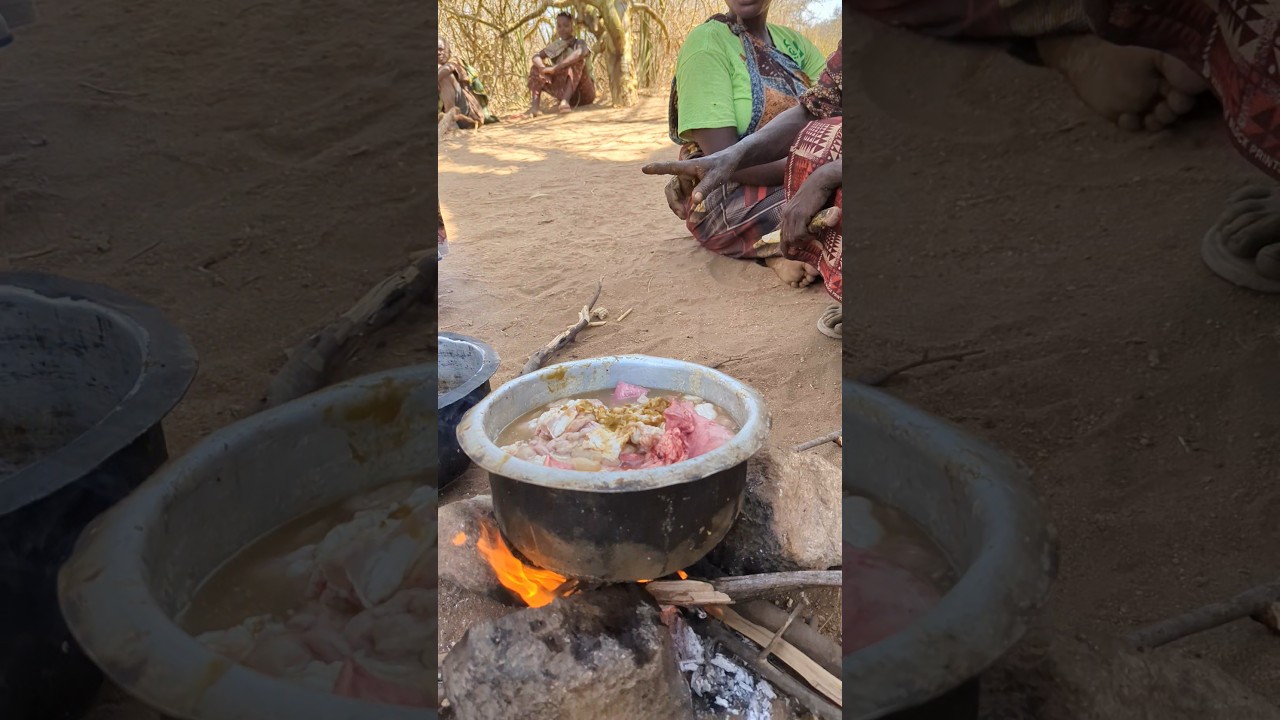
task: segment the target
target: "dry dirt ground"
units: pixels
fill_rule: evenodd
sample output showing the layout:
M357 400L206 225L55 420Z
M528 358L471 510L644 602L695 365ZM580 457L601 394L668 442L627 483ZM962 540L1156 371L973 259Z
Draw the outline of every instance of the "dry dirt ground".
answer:
M287 348L347 307L374 283L406 264L409 251L431 248L434 135L424 50L431 28L428 3L386 0L374 6L353 0L230 0L208 3L59 0L39 3L40 22L17 31L17 42L0 51L0 270L46 271L111 285L157 306L189 334L201 358L200 374L166 426L172 451L180 452L202 436L252 411ZM104 718L141 718L132 705L104 707Z
M1029 465L1052 508L1061 541L1061 571L1045 621L1063 630L1113 634L1229 596L1280 575L1280 486L1280 301L1235 288L1210 273L1199 260L1199 242L1233 188L1266 179L1233 153L1215 108L1172 132L1153 136L1125 134L1089 113L1052 71L1026 65L995 49L934 42L858 22L846 61L851 87L846 175L852 178L851 249L852 324L844 356L854 374L915 359L924 351L986 350L960 364L925 367L889 384L888 390L993 442ZM1213 661L1273 700L1280 700L1280 641L1255 623L1241 622L1185 641L1179 647Z
M69 0L39 4L40 22L19 30L16 43L0 52L0 269L47 271L111 285L159 307L190 335L201 359L200 375L166 427L175 451L252 410L286 349L347 307L373 284L407 262L409 251L431 247L432 123L422 45L429 29L428 5L388 0L376 12L354 0L258 2L247 0L179 5L151 0L128 3Z

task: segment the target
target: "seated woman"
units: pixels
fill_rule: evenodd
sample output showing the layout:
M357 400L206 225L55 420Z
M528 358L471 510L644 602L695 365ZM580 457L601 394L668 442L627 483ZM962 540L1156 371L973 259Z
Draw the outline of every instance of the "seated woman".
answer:
M842 336L842 42L828 59L818 84L801 95L798 105L779 114L766 128L721 151L705 157L670 163L651 163L642 169L647 174L675 174L693 186L689 194L691 204L701 203L712 197L742 169L780 161L785 166L784 192L785 202L780 213L781 255L794 260L816 265L828 292L837 302L826 310L818 321L819 332L839 340Z
M438 67L439 113L450 116L461 129L471 129L499 121L488 109L488 98L477 72L467 63L453 53L449 43L442 36L438 41Z
M679 157L683 160L717 153L761 129L780 113L796 105L797 97L811 86L825 66L821 51L796 31L766 22L771 0L726 0L729 12L716 15L690 32L679 51L669 108L669 123L672 140L681 146ZM776 245L755 248L757 241L778 228L783 200L784 161L743 168L696 205L689 201L689 181L677 177L666 187L669 206L704 248L728 257L756 260L773 268L783 280L798 287L815 281L815 269L780 256Z
M557 112L567 112L575 108L595 103L596 91L589 66L591 52L586 42L575 36L573 17L567 12L561 12L556 17L556 39L532 58L528 84L531 95L531 105L528 115L539 116L542 92L546 92L557 101Z

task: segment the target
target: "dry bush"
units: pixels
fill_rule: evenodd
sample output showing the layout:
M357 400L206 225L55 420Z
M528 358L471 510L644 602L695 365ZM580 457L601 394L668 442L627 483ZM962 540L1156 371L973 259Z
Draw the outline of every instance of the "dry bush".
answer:
M456 53L476 67L490 97L490 108L499 115L526 110L530 99L526 84L531 57L549 42L554 33L554 16L560 9L551 7L512 32L506 33L545 4L537 0L450 0L440 5L440 33L452 43ZM642 3L632 3L632 59L638 89L665 93L669 88L681 39L695 26L727 8L721 0L652 0L642 4L661 20L661 25L649 13L634 8ZM770 22L802 30L824 52L833 51L840 36L839 17L814 24L806 21L806 0L775 0L770 11ZM602 104L610 104L608 73L603 53L593 53L593 71ZM578 34L595 47L595 38L580 27ZM558 0L557 5L569 4L566 0Z

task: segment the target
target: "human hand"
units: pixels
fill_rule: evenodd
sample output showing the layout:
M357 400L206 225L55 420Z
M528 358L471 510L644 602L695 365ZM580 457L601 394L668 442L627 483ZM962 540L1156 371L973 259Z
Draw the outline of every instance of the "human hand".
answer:
M692 181L694 185L688 194L695 206L703 201L712 189L729 182L730 178L737 169L738 157L732 147L705 157L680 161L651 163L642 167L642 173L653 175L672 175Z
M682 220L687 220L690 206L690 198L696 181L692 178L684 176L676 176L671 178L664 190L667 201L674 214Z
M799 190L782 208L780 227L781 244L780 249L783 256L796 260L800 250L824 229L839 226L843 215L838 208L827 207L833 192L839 188L840 174L828 170L831 164L812 173L802 184ZM838 172L839 164L834 165Z
M545 75L549 76L554 75L557 70L555 66L548 66L541 68L541 72Z

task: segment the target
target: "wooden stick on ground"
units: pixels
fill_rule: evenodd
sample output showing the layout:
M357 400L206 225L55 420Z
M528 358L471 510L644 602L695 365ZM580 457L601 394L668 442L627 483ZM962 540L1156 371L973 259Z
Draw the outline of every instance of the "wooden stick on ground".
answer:
M541 368L548 358L553 355L575 339L579 332L589 325L602 321L605 315L605 310L593 308L601 295L602 287L602 279L597 285L591 300L580 310L578 321L557 336L545 346L532 354L521 370L521 375L527 374Z
M1167 619L1139 629L1125 636L1128 643L1136 649L1154 649L1182 638L1217 627L1242 618L1257 615L1263 612L1270 603L1280 600L1280 579L1248 590L1224 602L1214 603L1175 617Z
M266 407L272 407L307 394L319 388L344 360L354 354L358 341L369 333L389 323L415 302L435 292L437 277L433 259L428 253L394 275L382 281L337 319L288 353L288 360L269 385L265 400Z
M881 373L869 374L859 379L862 384L875 387L883 384L894 377L912 369L926 365L945 362L960 361L966 358L984 353L986 350L973 350L932 357L927 352L919 359Z
M839 720L843 717L840 708L828 702L819 694L807 688L801 683L772 665L768 661L756 658L746 643L740 640L728 629L714 622L701 623L699 628L704 630L724 648L750 665L760 676L783 692L793 697L822 720Z
M796 605L760 652L758 659L762 661L766 660L769 655L778 642L793 623L797 616L809 606L806 602L800 600Z
M842 446L842 430L838 430L821 437L813 439L797 445L792 450L796 452L800 452L832 442L836 443L838 446Z
M698 580L653 581L645 584L645 588L660 604L689 606L694 605L724 605L757 598L778 592L815 587L841 587L842 573L838 571L798 571L720 578L709 582Z
M781 636L814 660L820 665L836 676L840 676L843 652L839 644L833 639L822 634L805 622L793 623ZM765 628L778 628L785 624L788 612L765 600L755 600L733 606L735 610L746 619Z
M774 650L774 656L793 670L816 690L837 706L842 706L842 681L787 641L779 640ZM730 628L743 635L758 645L763 646L768 643L772 635L771 631L747 620L730 608L716 607L707 609L707 613L720 620ZM755 659L749 655L747 659Z
M739 601L757 598L777 592L817 587L842 587L842 573L839 569L833 571L795 571L720 578L712 582L715 588Z

